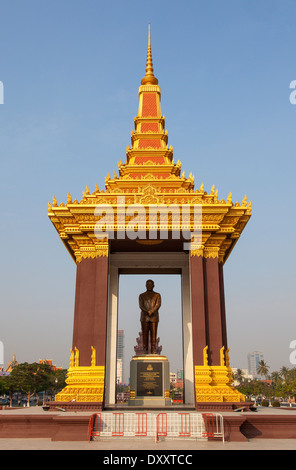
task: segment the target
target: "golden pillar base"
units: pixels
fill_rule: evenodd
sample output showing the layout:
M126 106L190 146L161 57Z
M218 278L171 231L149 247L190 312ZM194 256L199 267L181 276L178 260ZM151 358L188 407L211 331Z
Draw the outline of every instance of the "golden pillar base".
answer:
M76 354L76 360L74 360L74 353L72 353L71 359L66 381L67 386L55 396L55 402L98 402L102 403L104 395L104 388L105 366L95 366L95 352L93 349L92 366L79 366L79 352L76 348L75 352Z
M226 364L225 366L224 349L223 347L220 352L221 362L221 366L209 366L207 359L207 346L204 350L204 366L195 366L195 386L196 402L210 403L217 402L245 402L245 396L238 391L231 385L233 381L232 372L231 368L229 366L228 349L225 354L226 358Z
M70 367L68 370L68 377L66 381L67 385L62 391L55 396L55 401L64 402L103 402L105 368L99 366L81 367Z

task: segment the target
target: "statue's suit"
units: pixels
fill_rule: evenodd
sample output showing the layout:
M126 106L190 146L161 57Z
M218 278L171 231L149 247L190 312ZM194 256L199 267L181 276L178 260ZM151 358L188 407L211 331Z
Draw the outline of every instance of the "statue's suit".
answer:
M160 294L153 291L147 291L139 295L139 306L141 310L141 317L140 319L142 327L144 353L148 353L148 343L149 331L151 336L151 352L152 354L156 353L156 342L157 328L159 320L159 315L158 311L161 305L161 298Z

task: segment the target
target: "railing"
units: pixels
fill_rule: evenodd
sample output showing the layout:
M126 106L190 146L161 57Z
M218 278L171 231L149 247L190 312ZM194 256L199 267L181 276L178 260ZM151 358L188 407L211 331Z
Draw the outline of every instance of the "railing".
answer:
M205 437L210 438L218 438L218 437L222 438L222 439L224 443L224 431L223 418L221 414L213 413L202 413L203 418L204 420L205 428L204 433Z
M95 437L105 438L120 437L132 438L143 437L148 437L155 438L156 442L161 438L177 439L181 438L198 439L213 439L220 438L224 443L224 432L223 419L222 415L214 413L186 413L164 412L160 413L124 412L118 412L114 413L108 412L101 412L92 415L89 422L88 439L90 441Z

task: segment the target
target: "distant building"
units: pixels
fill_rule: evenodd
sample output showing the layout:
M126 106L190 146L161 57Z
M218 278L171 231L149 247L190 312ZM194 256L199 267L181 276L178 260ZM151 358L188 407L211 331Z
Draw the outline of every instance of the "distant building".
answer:
M13 354L13 358L12 359L8 364L6 371L3 370L5 369L0 369L0 375L9 375L13 369L14 368L19 364L16 358L15 354ZM57 367L56 365L52 364L52 360L50 359L39 359L39 364L45 364L49 365L52 371L61 370L62 370L62 367Z
M118 385L123 383L123 360L121 359L117 359L117 368L116 381Z
M177 374L172 372L170 372L170 383L173 384L176 382L177 378Z
M255 378L261 378L261 377L258 373L259 362L263 360L264 360L263 352L255 351L253 352L248 354L248 364L249 374L253 376Z
M117 358L119 359L123 359L124 355L124 349L125 337L124 330L118 330L117 335Z
M17 363L15 355L14 353L13 356L12 360L8 363L8 368L7 366L6 372L9 373L13 370L12 369L18 365L18 361Z
M118 330L117 335L117 375L116 380L117 384L119 384L123 383L123 379L124 359L124 349L125 337L124 330Z
M240 370L242 375L242 377L244 381L248 381L253 379L253 375L250 375L248 369L244 369L232 368L233 375L235 378L235 374L236 376L238 370ZM233 385L235 386L239 385L239 381L235 380L234 379Z
M177 379L182 380L184 379L184 373L183 369L178 369L177 372Z
M52 371L61 370L62 370L62 367L57 367L57 366L52 364L52 360L50 359L51 360L45 359L39 359L39 364L45 364L49 365Z
M173 403L177 403L179 404L183 403L184 388L183 371L178 369L177 372L178 373L170 372L170 383L171 387L170 392L170 396L172 400Z

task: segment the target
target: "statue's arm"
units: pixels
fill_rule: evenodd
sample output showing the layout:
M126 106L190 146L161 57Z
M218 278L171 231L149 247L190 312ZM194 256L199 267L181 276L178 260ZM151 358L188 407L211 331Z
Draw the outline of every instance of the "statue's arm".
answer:
M140 310L146 312L144 313L148 313L148 312L144 307L144 302L141 294L139 297L139 304Z
M157 311L160 308L161 304L161 297L159 293L156 298L156 301L154 306L149 312L150 315Z

